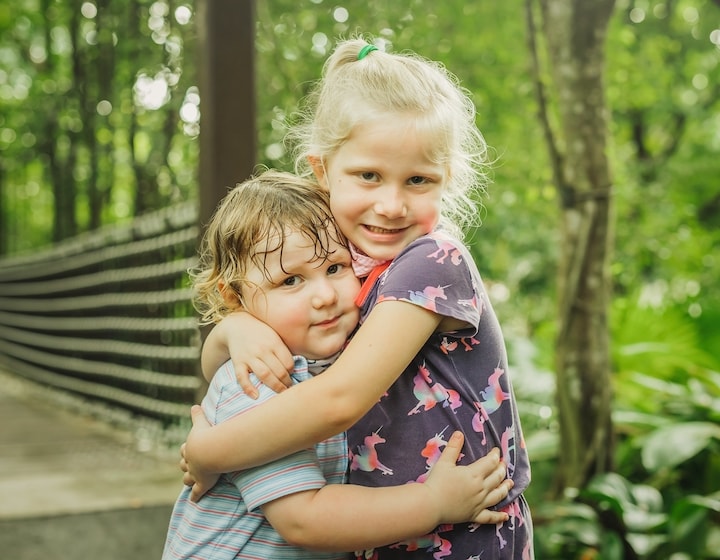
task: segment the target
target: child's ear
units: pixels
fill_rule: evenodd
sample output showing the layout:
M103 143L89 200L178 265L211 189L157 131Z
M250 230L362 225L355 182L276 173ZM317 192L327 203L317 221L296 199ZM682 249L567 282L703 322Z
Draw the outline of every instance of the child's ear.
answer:
M319 184L324 190L328 190L327 179L324 163L321 157L310 155L307 159Z
M217 286L218 290L227 306L231 309L235 309L241 307L239 299L237 294L233 287L228 284L222 280L218 280Z

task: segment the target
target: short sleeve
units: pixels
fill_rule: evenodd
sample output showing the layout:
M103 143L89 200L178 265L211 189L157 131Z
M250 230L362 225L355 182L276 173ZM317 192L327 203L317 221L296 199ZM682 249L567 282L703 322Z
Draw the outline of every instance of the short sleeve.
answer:
M478 325L482 305L478 290L478 282L473 276L469 253L459 241L445 235L431 234L418 239L406 248L394 261L379 281L378 293L376 303L388 300L396 300L409 302L441 315L454 318L473 326Z
M276 499L303 491L320 489L326 485L326 480L319 466L318 460L314 449L307 449L258 467L232 473L231 478L240 491L249 511L253 510Z
M327 483L320 466L315 448L310 448L258 467L234 472L227 475L240 492L249 511L275 499L298 492L322 488ZM257 399L250 399L242 390L236 379L232 363L228 362L218 370L211 383L203 403L203 410L212 424L224 422L257 406L276 395L273 391L260 382L255 376L251 374L251 380L260 393ZM251 445L252 436L243 441L239 441L237 445Z

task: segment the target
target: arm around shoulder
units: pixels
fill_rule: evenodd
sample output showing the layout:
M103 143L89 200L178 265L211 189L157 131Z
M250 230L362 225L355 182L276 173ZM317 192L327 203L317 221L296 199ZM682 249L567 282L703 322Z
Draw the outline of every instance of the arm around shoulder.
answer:
M336 362L323 374L294 386L243 415L205 431L197 438L189 436L186 452L200 468L214 472L225 472L247 468L262 464L315 444L350 427L372 407L401 374L439 324L440 316L410 303L397 301L385 301L376 306ZM247 439L247 434L253 434L252 445L237 445Z
M247 312L237 311L227 316L212 328L203 345L201 356L201 365L204 377L209 382L219 367L229 359L232 359L238 381L246 394L252 398L257 397L257 392L248 379L251 371L274 391L280 392L292 384L290 376L294 363L293 356L273 329Z

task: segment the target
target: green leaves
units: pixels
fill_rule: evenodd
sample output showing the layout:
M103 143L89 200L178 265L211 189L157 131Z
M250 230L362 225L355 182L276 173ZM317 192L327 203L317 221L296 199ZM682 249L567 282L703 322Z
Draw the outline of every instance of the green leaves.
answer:
M674 468L693 457L710 446L713 440L720 440L720 425L704 422L686 422L679 424L661 427L649 435L642 448L642 461L645 468L649 471L653 472L663 469Z
M711 513L720 513L720 491L708 496L688 494L669 505L660 491L646 484L635 484L619 474L609 473L597 477L572 500L538 505L535 509L537 556L545 559L598 558L605 560L624 560L630 558L649 560L665 560L669 558L711 558L719 543L720 533L709 521Z

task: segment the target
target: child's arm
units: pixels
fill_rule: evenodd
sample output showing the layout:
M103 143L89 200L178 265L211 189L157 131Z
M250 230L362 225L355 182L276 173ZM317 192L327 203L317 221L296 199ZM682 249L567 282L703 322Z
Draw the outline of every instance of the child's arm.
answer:
M266 324L244 311L235 311L213 327L203 344L201 356L201 365L204 376L209 383L219 367L229 359L231 353L233 357L233 363L240 386L250 398L257 398L257 390L249 380L249 372L252 371L263 383L276 392L280 392L293 385L289 373L293 368L294 362L293 357L280 337Z
M188 437L185 452L188 469L196 480L205 472L227 472L259 465L312 445L347 429L363 416L380 398L407 366L441 322L441 316L411 303L386 300L376 305L365 322L335 363L321 375L296 385L241 416L211 428L194 426ZM192 494L196 500L203 493L197 487ZM246 446L239 442L249 442L248 434L252 434L252 441Z
M342 551L371 548L427 534L440 524L470 521L478 523L500 523L507 519L507 513L486 509L504 499L512 485L512 481L505 479L506 472L497 449L471 465L461 466L456 465L464 440L461 432L455 432L425 482L381 488L371 488L346 484L330 484L319 490L301 492L277 499L262 506L263 514L284 539L294 545L313 550Z

